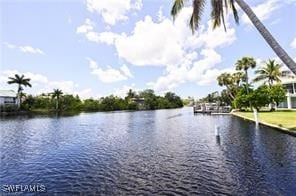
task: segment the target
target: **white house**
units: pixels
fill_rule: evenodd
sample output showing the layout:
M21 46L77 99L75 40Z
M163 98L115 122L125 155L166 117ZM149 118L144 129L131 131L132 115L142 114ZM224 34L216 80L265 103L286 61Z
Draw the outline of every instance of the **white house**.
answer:
M279 104L279 108L296 109L296 79L291 79L293 80L287 80L282 82L284 89L285 87L286 93L286 97L287 99L283 102Z
M16 93L12 90L0 90L0 105L17 105L17 93Z

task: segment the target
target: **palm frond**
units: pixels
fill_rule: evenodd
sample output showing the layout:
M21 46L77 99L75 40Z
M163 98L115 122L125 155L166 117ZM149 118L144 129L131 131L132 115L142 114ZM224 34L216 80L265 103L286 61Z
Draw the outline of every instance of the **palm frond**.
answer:
M190 21L189 25L192 31L193 34L197 29L198 29L200 21L201 21L201 17L205 6L205 0L193 0L193 11Z
M226 1L218 0L211 0L212 9L211 13L211 17L213 22L213 29L217 28L218 27L223 23L224 29L226 32L226 29L224 15L224 8L223 3Z
M173 6L171 10L171 15L173 16L173 20L175 20L176 17L181 10L184 6L184 0L175 0Z
M237 10L234 3L234 0L229 0L229 4L232 10L235 22L237 23L235 24L239 24L239 18Z
M265 80L269 79L268 78L268 76L264 75L260 75L253 79L253 82L257 82Z

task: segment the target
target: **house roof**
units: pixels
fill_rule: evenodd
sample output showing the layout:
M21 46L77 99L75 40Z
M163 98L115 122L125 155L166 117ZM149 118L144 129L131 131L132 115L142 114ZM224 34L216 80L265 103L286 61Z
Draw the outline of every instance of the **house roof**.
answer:
M0 90L0 97L17 97L17 93L16 95L15 91L11 90Z
M281 83L284 84L296 83L296 78L285 78L287 79L282 79Z

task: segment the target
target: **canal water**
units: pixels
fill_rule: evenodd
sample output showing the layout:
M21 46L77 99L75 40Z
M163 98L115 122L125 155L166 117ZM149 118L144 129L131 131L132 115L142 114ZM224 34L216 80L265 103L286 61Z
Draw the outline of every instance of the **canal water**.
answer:
M191 107L181 109L131 112L86 113L68 117L24 117L4 118L0 119L0 150L1 156L0 169L0 195L3 194L7 185L44 185L48 195L57 195L64 194L73 195L78 194L101 195L133 195L137 194L152 195L296 195L296 138L265 127L255 128L254 124L232 116L193 115ZM215 137L215 125L221 125L220 138Z

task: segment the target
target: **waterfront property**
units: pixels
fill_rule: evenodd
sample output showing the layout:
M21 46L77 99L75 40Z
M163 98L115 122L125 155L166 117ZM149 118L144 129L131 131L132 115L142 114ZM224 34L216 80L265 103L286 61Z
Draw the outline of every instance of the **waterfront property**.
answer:
M273 112L258 112L259 122L265 123L289 130L295 132L296 130L296 111L277 111ZM238 114L239 116L248 118L249 119L254 120L254 116L253 112L236 112L233 114Z
M286 100L279 104L279 108L294 109L296 109L296 79L292 79L294 80L289 80L285 81L282 83L284 87L286 90Z
M17 105L17 93L16 93L12 90L0 90L0 105L2 106L6 106Z

